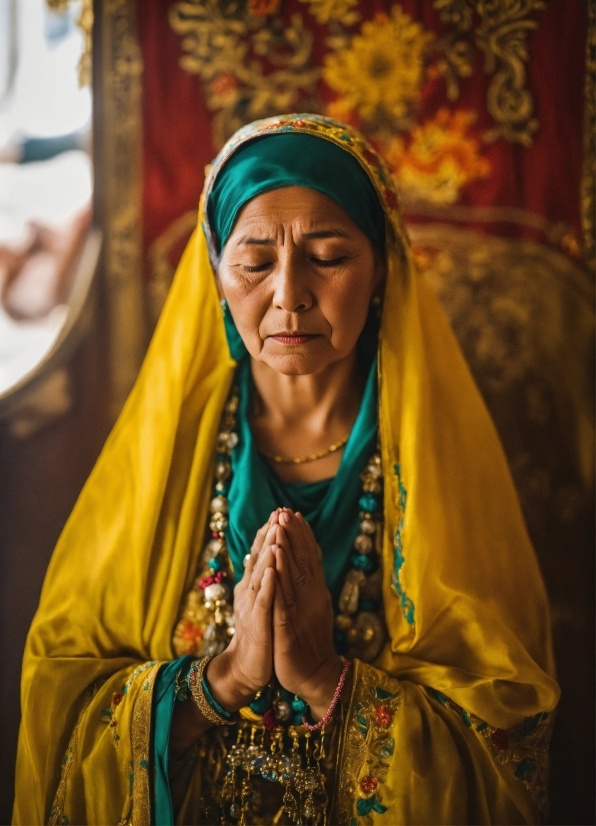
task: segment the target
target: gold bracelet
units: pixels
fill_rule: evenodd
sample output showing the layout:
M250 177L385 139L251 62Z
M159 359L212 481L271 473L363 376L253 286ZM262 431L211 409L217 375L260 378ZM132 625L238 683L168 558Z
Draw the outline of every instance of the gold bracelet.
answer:
M214 709L205 696L202 683L205 669L213 657L205 657L195 661L191 667L189 674L189 683L192 699L203 715L208 721L216 725L229 725L231 721L226 719Z

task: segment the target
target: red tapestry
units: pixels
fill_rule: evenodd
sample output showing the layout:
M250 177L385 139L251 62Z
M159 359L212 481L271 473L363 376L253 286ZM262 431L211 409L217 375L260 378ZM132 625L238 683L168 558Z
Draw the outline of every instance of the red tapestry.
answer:
M203 169L234 130L250 120L290 111L315 111L346 121L360 128L382 152L396 176L408 221L451 220L501 235L535 237L580 260L582 243L581 187L584 146L584 97L587 7L583 0L520 0L516 2L449 0L391 2L344 0L143 0L138 9L139 36L144 58L144 196L143 219L147 279L158 278L167 258L170 275L192 222L180 217L195 210L203 181Z

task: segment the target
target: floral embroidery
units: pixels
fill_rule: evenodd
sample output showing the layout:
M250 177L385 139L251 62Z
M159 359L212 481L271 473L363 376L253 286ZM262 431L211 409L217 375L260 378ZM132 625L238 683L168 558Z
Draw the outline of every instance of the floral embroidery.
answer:
M113 744L115 748L118 748L120 737L117 727L118 723L116 715L116 709L120 706L131 686L137 677L155 665L154 661L139 665L131 674L122 688L120 692L113 692L110 707L101 710L101 715L103 720L108 726L110 730Z
M355 661L356 672L354 676L356 689L347 729L345 750L338 758L342 767L339 782L337 804L333 822L349 823L353 826L370 826L373 822L373 814L383 814L388 810L383 801L383 785L387 779L395 747L395 741L389 729L401 701L401 690L398 682L378 670Z
M401 477L401 469L399 464L395 464L394 468L397 479L398 491L398 505L400 513L394 539L395 557L393 579L393 586L400 600L403 615L409 625L413 626L415 621L415 609L414 604L404 591L401 582L401 571L405 562L403 551L403 528L405 516L407 500L407 492L403 484Z
M544 814L547 800L547 792L548 748L551 734L552 718L547 712L541 712L532 717L528 717L519 725L506 730L494 727L462 708L440 692L427 688L427 692L440 703L454 710L469 728L483 739L497 764L502 765L510 764L513 776L527 788L538 805L539 812Z
M404 12L398 4L391 8L391 16L379 12L372 21L363 22L359 35L354 36L349 46L327 56L324 64L323 77L327 84L342 95L349 106L357 111L360 117L367 121L378 121L401 122L412 115L412 104L419 99L424 78L424 62L425 54L433 36Z

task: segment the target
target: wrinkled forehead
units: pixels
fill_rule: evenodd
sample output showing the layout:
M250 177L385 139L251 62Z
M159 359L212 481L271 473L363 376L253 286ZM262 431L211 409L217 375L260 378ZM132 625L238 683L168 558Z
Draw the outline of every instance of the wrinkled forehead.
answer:
M217 259L229 238L240 212L246 204L259 195L282 188L295 187L312 190L333 200L360 228L381 251L384 247L385 231L385 211L378 192L364 165L347 149L319 135L296 131L276 133L255 134L236 145L233 152L218 157L208 179L205 195L205 213L208 236Z

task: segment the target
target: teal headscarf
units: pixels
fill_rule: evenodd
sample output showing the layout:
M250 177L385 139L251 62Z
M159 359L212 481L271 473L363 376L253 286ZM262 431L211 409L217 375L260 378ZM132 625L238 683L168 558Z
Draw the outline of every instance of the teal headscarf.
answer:
M242 577L242 562L257 531L276 507L285 506L301 511L310 524L323 551L323 564L327 584L336 600L354 548L353 544L359 528L359 498L362 494L360 473L376 447L377 417L376 360L378 321L372 312L359 341L360 362L367 379L360 410L335 477L312 484L283 482L258 452L250 427L250 400L252 393L252 378L248 353L224 301L224 319L231 355L239 363L236 380L240 390L238 425L239 442L232 456L232 479L229 491L227 544L236 579ZM288 185L297 185L320 191L339 203L375 244L382 249L385 229L383 210L368 175L350 154L326 140L303 134L283 134L261 138L245 144L225 164L219 173L208 200L209 223L216 236L220 251L227 241L242 206L260 193Z
M229 238L241 208L253 198L267 191L289 186L300 186L317 191L335 200L380 250L384 249L385 220L383 210L373 185L366 172L352 155L329 141L310 135L293 133L272 135L250 141L237 150L227 162L217 178L208 198L207 213L210 225L215 234L218 255Z

